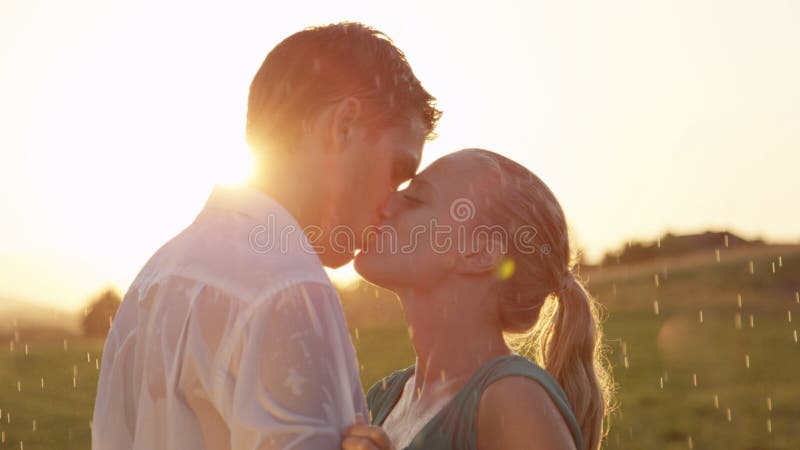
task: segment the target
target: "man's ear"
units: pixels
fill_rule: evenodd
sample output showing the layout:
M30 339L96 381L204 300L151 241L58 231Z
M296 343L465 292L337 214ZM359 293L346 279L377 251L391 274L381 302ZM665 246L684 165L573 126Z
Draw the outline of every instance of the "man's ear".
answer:
M348 147L347 146L352 137L354 130L354 125L361 115L362 109L362 103L358 98L350 96L339 101L333 106L330 123L329 134L331 141L330 151L341 152Z
M459 273L477 275L496 271L502 262L506 252L503 243L498 239L485 236L476 237L475 241L467 244L467 251L459 256L457 264L457 269Z

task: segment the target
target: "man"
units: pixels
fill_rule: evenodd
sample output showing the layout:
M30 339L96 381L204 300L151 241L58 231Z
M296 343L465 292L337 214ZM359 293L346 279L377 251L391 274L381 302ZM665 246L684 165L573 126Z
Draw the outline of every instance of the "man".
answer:
M332 449L340 447L341 432L366 411L354 354L336 292L325 275L323 265L338 267L351 259L388 195L416 172L425 140L431 137L440 113L401 53L384 34L361 24L344 23L307 29L288 37L270 52L252 82L248 103L246 133L255 161L254 175L245 187L216 187L195 222L153 254L128 290L106 341L93 422L93 449Z

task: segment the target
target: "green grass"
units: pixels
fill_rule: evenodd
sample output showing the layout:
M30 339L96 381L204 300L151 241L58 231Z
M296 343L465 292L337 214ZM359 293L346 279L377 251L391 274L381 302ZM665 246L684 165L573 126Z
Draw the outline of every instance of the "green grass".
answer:
M97 340L69 341L65 352L63 342L40 343L30 344L26 356L24 344L16 344L13 353L7 340L0 352L0 406L2 413L0 432L4 434L4 442L0 444L0 449L65 449L90 449L90 423L98 376L95 361L102 349L102 342ZM87 363L87 352L91 361ZM36 431L33 425L35 419Z
M688 449L690 437L694 449L799 449L800 437L800 343L795 342L794 329L800 331L800 307L794 293L800 289L800 253L782 256L782 265L772 274L771 265L778 257L762 256L754 260L755 273L750 274L747 259L662 271L656 287L653 273L595 278L589 288L605 306L607 317L604 324L605 341L618 390L618 409L612 416L604 449ZM30 344L28 356L24 353L24 335L11 353L8 338L0 346L0 431L6 434L0 449L26 449L85 449L90 447L90 423L98 373L94 364L102 349L102 342L71 340L66 352L61 341ZM362 381L365 389L385 375L413 363L414 355L395 300L387 293L364 286L356 291L343 292L343 301L361 366ZM736 295L743 295L742 308L737 307ZM77 387L73 387L73 368L77 369ZM654 313L653 300L659 301L659 314ZM745 355L749 355L750 367L746 367ZM742 327L736 328L738 313ZM21 392L17 392L17 381L21 381ZM792 323L788 319L787 310L792 312ZM749 315L755 319L751 329Z

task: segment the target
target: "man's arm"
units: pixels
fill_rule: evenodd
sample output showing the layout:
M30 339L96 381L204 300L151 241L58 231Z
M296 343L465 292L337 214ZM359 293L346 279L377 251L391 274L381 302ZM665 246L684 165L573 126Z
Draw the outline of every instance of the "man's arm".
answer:
M336 292L329 284L303 283L288 288L252 307L232 350L228 370L235 380L230 386L228 422L232 449L339 449L343 430L355 421L355 413L366 413L354 353Z

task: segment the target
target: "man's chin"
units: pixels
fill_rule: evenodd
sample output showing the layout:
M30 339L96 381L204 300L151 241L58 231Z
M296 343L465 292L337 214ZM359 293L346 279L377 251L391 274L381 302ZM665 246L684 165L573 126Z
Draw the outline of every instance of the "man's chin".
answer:
M354 259L354 254L350 252L346 253L339 253L331 251L327 251L322 254L318 254L324 266L329 267L327 268L335 269L345 265Z

